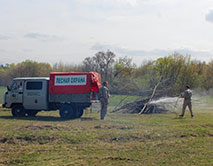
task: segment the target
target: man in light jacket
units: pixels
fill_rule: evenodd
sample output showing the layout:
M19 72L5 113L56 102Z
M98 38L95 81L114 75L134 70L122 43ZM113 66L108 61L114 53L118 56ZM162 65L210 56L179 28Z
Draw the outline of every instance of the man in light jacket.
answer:
M107 107L109 103L109 99L110 95L108 87L108 83L106 80L104 83L103 81L103 85L99 90L99 99L101 103L101 107L100 118L102 120L104 120L105 115L106 117L107 111Z

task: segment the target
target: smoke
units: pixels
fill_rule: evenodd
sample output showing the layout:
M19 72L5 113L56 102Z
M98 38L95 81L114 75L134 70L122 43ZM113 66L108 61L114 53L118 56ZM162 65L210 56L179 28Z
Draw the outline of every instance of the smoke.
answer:
M194 89L193 91L193 95L202 97L203 96L207 96L211 97L212 96L213 98L213 89L206 90L200 89Z
M174 104L174 101L175 103L178 98L179 97L162 97L164 98L159 98L161 99L151 101L152 104Z
M182 101L182 99L177 97L162 97L164 98L159 98L161 99L151 101L150 104L154 104L158 106L160 108L168 110L170 112L175 112L179 109L180 109Z

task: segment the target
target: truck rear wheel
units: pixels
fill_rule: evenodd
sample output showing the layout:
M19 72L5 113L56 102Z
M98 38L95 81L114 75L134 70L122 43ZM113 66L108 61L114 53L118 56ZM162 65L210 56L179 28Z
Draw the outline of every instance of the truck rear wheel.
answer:
M75 112L72 106L68 105L63 105L59 110L60 117L63 119L74 119L75 117Z
M76 111L76 116L74 117L79 118L83 115L83 109L78 109L78 111Z
M24 117L26 113L25 108L24 110L23 106L17 105L15 106L13 106L12 109L12 113L13 117Z

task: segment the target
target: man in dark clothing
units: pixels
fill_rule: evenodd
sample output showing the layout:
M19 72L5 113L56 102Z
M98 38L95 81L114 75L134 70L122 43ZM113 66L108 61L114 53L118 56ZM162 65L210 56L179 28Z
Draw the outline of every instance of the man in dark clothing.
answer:
M100 118L102 120L104 120L105 115L106 117L107 111L107 107L109 103L109 98L110 96L108 87L108 83L106 80L104 83L103 81L103 85L99 90L99 99L101 103L101 107Z
M192 91L190 89L189 85L187 85L185 91L181 93L180 97L183 98L184 98L184 100L182 110L182 114L179 116L182 117L184 116L186 107L188 106L188 107L190 111L192 119L194 115L193 116L192 107L192 101L191 103Z

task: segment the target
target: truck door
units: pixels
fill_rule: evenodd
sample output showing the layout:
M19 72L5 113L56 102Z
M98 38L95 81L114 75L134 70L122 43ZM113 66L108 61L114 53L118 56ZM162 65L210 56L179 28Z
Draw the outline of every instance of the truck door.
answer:
M23 104L25 109L34 110L44 110L48 109L47 92L47 80L28 80L25 82L24 93L24 102Z
M15 80L14 82L13 80L10 90L6 93L8 93L7 98L6 100L8 105L10 105L14 103L22 103L23 99L23 81L19 80Z

